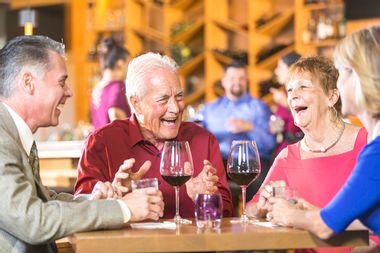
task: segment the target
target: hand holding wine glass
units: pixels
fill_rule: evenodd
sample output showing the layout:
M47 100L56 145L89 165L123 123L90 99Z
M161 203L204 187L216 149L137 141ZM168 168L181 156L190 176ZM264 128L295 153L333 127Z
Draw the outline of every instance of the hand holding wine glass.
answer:
M257 179L260 173L261 169L260 163L260 159L256 143L255 141L241 140L232 142L230 150L228 157L227 166L227 172L230 178L235 182L240 185L242 191L243 209L243 213L240 219L242 223L248 223L249 220L246 214L246 190L247 186Z
M166 141L164 145L161 157L160 169L160 173L165 181L171 185L175 188L175 193L176 211L174 219L175 223L189 223L189 221L181 218L179 212L179 190L182 185L192 177L193 173L193 163L191 154L190 147L187 141Z

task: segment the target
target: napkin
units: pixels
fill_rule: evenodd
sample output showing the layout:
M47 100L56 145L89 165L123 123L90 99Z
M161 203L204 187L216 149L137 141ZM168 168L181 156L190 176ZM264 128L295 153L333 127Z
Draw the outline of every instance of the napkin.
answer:
M251 221L250 224L252 224L265 227L268 228L275 228L280 226L275 224L274 224L270 222L265 222L255 221Z
M135 223L131 223L130 226L134 229L176 229L176 224L173 222L165 221L163 222L147 222Z

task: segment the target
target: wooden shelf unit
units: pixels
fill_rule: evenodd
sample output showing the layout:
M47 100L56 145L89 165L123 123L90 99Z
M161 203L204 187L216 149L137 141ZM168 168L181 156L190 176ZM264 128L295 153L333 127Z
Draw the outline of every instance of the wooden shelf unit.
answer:
M250 81L250 93L254 96L259 96L259 84L262 80L270 78L277 61L288 50L284 49L259 63L255 63L258 56L264 48L270 46L282 30L290 25L293 30L292 22L294 14L294 7L293 0L262 0L258 1L242 0L237 1L227 0L219 0L216 4L215 0L164 0L160 1L146 0L94 0L91 7L86 3L71 0L70 14L72 22L71 35L74 44L72 48L75 55L75 98L78 110L76 114L76 120L88 121L90 99L92 87L99 72L98 61L89 59L89 50L96 50L96 44L99 37L116 33L124 38L125 45L131 53L132 57L148 51L152 51L167 54L173 57L173 46L184 45L191 49L192 57L180 66L179 73L181 82L187 92L186 104L197 104L203 102L208 102L223 94L223 90L218 84L223 74L223 66L233 61L231 57L214 51L215 49L247 52L249 77ZM172 27L182 22L188 22L190 26L172 36ZM278 14L264 25L256 28L256 21L264 17L274 16L277 12Z
M278 0L261 0L259 1L249 1L249 39L249 70L250 90L252 95L259 96L260 81L271 79L273 71L277 64L277 61L284 55L292 50L294 41L293 29L294 5L294 1ZM258 56L265 50L278 44L285 44L289 46L272 54L263 60L258 61ZM267 22L259 26L258 22L264 18ZM285 36L281 34L285 31Z
M132 56L148 51L155 51L171 55L170 47L175 44L182 43L186 44L200 36L201 44L193 58L183 64L179 71L181 82L186 87L186 82L188 78L195 74L200 81L198 87L186 96L186 104L192 104L201 101L208 102L223 94L223 89L215 85L220 79L223 73L223 65L230 63L232 58L215 52L214 48L248 50L248 66L250 81L250 91L252 95L258 96L259 84L261 80L269 78L277 61L281 56L294 49L303 55L318 54L321 48L332 48L339 39L328 39L305 44L302 40L302 33L313 12L341 8L343 0L330 0L326 2L311 4L305 4L305 0L183 0L162 0L160 5L159 1L147 0L94 0L88 1L66 0L9 0L12 9L44 6L58 4L65 4L65 22L67 30L67 42L69 50L71 67L70 80L74 83L75 121L89 121L89 114L91 90L99 72L98 61L89 59L89 51L96 50L96 41L100 35L107 35L116 33L124 37L125 43ZM294 33L287 37L294 41L294 46L288 46L260 63L256 63L256 59L266 46L276 40L280 33L289 28L290 24ZM380 19L347 21L346 28L347 34L371 24L380 24ZM171 37L171 29L173 25L191 19L192 24L189 28ZM256 28L256 22L262 18L275 16L262 26ZM294 16L294 25L291 23Z
M320 50L326 49L330 49L330 54L332 51L332 49L340 39L339 36L335 35L334 38L329 38L321 40L317 38L313 38L312 38L310 42L306 43L303 40L303 33L308 29L307 26L311 19L314 19L313 15L318 12L328 12L333 11L343 16L344 5L343 0L329 0L310 4L306 4L304 0L295 0L295 47L296 51L303 55L319 55L324 53ZM332 55L329 54L323 54L328 57ZM316 33L312 35L316 37Z

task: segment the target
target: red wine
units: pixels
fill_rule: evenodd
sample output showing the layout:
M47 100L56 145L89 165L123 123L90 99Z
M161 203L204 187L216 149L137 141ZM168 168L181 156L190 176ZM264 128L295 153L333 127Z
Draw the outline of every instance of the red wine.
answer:
M162 175L163 179L172 186L180 186L182 185L190 179L192 177L189 175L181 175L177 176L167 175Z
M238 173L232 172L233 173L228 173L228 175L231 179L233 181L240 185L246 186L250 184L254 180L258 177L259 173L257 172L242 173Z

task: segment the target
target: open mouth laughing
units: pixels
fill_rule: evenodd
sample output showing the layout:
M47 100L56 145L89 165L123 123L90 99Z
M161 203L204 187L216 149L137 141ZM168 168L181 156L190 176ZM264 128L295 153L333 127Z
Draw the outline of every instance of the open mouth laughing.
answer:
M308 109L308 107L306 106L294 106L293 109L293 111L297 113L297 114L304 111Z

